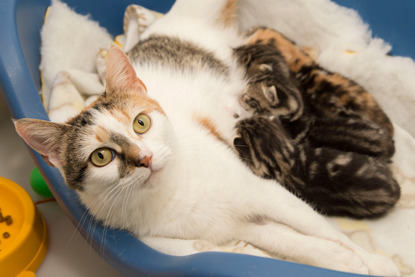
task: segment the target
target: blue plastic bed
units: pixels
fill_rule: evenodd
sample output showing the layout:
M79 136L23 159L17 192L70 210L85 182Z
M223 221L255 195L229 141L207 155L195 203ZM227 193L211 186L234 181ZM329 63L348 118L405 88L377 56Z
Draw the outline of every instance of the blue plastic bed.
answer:
M103 228L98 225L91 234L81 226L80 230L82 234L97 252L116 269L125 276L139 276L143 275L160 276L308 276L353 276L348 274L292 263L251 256L226 253L203 253L181 257L170 256L158 252L148 247L126 232L111 229L103 238ZM40 90L39 61L40 32L46 8L50 5L50 0L0 0L0 90L3 94L14 118L28 117L45 119L47 116L38 94ZM375 35L383 38L393 45L393 54L415 58L415 21L412 17L415 13L415 2L411 0L392 1L388 0L335 0L340 4L357 9L365 20L369 23ZM122 19L126 6L133 2L161 12L167 12L174 1L169 0L117 0L64 0L67 4L75 9L78 13L89 14L110 32L114 35L122 33ZM76 226L79 222L85 211L74 192L66 187L62 178L57 170L46 165L38 154L32 152L35 161L57 201Z

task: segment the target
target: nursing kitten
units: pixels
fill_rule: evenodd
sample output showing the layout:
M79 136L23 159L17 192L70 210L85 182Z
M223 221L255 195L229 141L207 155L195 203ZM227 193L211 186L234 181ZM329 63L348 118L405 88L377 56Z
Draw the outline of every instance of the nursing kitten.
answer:
M96 102L65 124L61 124L32 119L21 119L15 122L16 130L28 144L45 157L47 161L58 168L71 188L75 189L83 203L94 217L107 226L124 229L139 237L156 237L206 240L218 245L235 239L245 241L269 253L286 257L290 260L328 268L366 274L398 275L399 271L389 259L368 253L334 228L309 206L274 181L261 178L251 172L229 146L233 142L236 120L230 110L237 110L240 94L246 84L243 69L233 60L232 49L243 42L236 29L228 20L236 1L204 1L178 0L166 16L154 23L143 35L143 40L130 51L131 63L121 50L112 47L108 55L106 92ZM145 46L149 44L159 47L160 51Z
M393 176L388 164L394 152L393 131L391 123L371 95L356 83L336 73L332 73L319 66L311 56L274 30L260 27L250 35L248 44L235 49L235 54L242 65L246 67L249 80L246 92L242 98L242 103L246 109L254 111L254 116L239 122L237 126L237 136L233 142L237 152L256 174L262 177L276 179L289 190L311 204L318 211L327 215L338 215L359 218L370 218L382 216L395 205L400 196L400 188Z

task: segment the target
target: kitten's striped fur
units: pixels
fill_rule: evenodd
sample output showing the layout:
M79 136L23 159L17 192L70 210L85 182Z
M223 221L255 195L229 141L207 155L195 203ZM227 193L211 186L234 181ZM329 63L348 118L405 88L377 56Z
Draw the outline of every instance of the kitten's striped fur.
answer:
M320 116L331 117L336 117L357 118L377 123L380 127L384 128L387 134L391 137L393 136L393 127L391 121L378 104L371 94L358 84L351 80L337 73L335 73L321 67L307 51L295 45L295 43L276 31L269 28L261 27L250 30L249 44L264 44L272 46L283 57L291 72L299 83L298 85L304 93L304 101L309 101L308 105L312 112Z
M263 177L276 179L288 189L314 206L316 210L328 215L344 215L359 218L377 217L385 214L400 198L400 188L393 176L388 163L394 152L393 131L392 124L371 95L356 83L336 73L330 72L319 66L310 55L276 31L265 28L258 28L250 36L249 43L236 49L235 54L246 68L249 81L246 92L242 99L244 106L255 113L253 117L240 121L237 126L237 136L234 142L237 152L255 173Z

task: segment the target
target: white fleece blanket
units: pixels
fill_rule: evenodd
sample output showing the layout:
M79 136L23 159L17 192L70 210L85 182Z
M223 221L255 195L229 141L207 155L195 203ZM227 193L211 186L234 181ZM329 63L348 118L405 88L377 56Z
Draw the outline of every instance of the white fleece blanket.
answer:
M330 222L354 241L369 251L391 257L400 269L403 276L415 276L415 123L415 62L408 58L386 56L391 47L380 38L372 38L370 30L355 11L341 7L329 0L242 0L239 19L242 31L256 25L264 25L277 29L301 45L313 47L317 53L319 62L328 69L341 73L355 80L371 92L394 122L396 149L393 166L394 173L402 189L402 196L396 207L385 217L377 220L355 220L343 218L328 218ZM104 91L105 85L102 81L101 69L105 64L105 51L99 50L109 48L114 39L102 28L88 17L77 14L64 4L54 0L42 31L41 66L43 81L42 93L45 107L52 121L62 122L78 113ZM224 251L264 256L268 255L244 242L234 241L224 245L214 245L206 241L194 240L190 241L161 238L142 238L143 241L155 249L168 254L183 255L205 251ZM135 6L127 9L124 24L125 35L116 38L116 42L128 49L138 39L141 32L161 15L141 7ZM102 56L97 63L97 54Z

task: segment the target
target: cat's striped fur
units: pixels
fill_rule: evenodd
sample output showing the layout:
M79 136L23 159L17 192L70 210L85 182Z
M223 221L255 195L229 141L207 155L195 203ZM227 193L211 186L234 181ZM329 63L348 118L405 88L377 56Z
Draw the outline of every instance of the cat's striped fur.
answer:
M235 54L241 63L246 66L249 80L248 87L242 101L244 107L255 112L251 118L240 121L237 126L237 136L234 142L237 152L255 173L265 178L275 178L289 190L313 205L317 211L330 215L344 215L359 218L377 217L385 214L400 198L400 189L389 167L389 161L394 152L393 129L390 121L369 93L353 81L324 69L306 52L276 31L265 28L258 28L251 34L248 44L235 49Z

